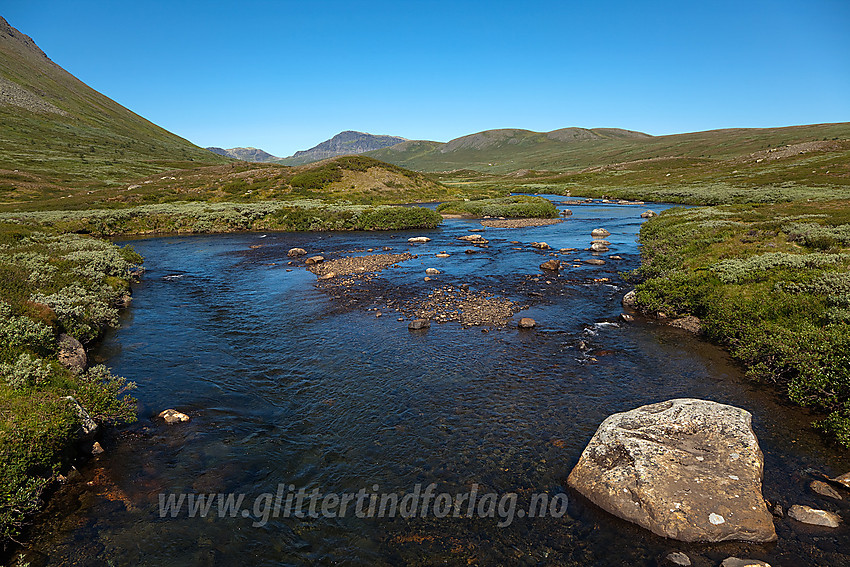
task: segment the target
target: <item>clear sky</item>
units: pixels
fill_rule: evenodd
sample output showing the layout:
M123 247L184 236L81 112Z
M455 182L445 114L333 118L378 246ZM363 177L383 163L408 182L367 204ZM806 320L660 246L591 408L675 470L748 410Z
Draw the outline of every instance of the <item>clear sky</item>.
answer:
M627 128L657 135L729 127L763 127L850 120L850 0L636 1L632 0L432 2L378 1L158 1L13 0L0 5L0 14L39 45L56 62L94 88L154 122L202 146L255 146L282 157L316 144L345 129L441 141L487 129L510 127L544 131L570 126Z

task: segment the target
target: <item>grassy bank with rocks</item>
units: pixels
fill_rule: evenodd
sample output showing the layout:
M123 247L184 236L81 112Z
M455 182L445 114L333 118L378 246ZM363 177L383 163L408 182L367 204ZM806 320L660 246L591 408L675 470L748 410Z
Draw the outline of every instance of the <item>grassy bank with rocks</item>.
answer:
M131 271L143 260L129 247L122 248L87 236L63 234L47 229L0 222L0 547L16 536L29 516L39 508L43 494L78 455L77 446L85 426L129 422L135 420L135 400L126 393L133 385L111 374L104 366L75 369L63 365L63 349L59 340L66 334L77 339L84 345L97 340L107 328L117 324L119 307L127 302Z
M668 210L645 224L640 231L643 265L630 276L639 282L636 288L637 307L648 313L673 318L691 314L700 318L706 337L727 347L752 378L777 385L788 398L799 405L810 407L826 416L815 425L846 446L850 446L850 248L850 200L820 202L799 202L763 205L752 204Z

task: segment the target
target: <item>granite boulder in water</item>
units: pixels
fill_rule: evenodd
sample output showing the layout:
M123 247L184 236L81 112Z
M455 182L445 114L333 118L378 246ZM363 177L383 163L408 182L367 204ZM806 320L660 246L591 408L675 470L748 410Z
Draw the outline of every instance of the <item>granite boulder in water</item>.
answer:
M677 540L713 542L733 540L760 542L775 541L776 535L774 525L761 492L763 456L751 427L751 414L740 408L699 399L675 399L608 416L599 428L568 478L569 485L600 507L617 516L642 526L659 535Z

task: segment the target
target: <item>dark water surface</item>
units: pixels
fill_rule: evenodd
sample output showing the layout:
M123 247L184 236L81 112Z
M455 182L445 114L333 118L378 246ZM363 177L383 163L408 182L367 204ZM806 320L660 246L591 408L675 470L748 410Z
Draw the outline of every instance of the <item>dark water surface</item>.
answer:
M478 255L463 254L468 245L455 238L480 225L470 221L448 221L437 230L391 233L227 235L160 238L134 241L148 268L119 330L109 334L97 355L118 373L138 383L140 422L104 440L107 453L84 466L81 479L55 496L22 554L31 565L632 565L655 565L669 550L687 551L698 565L717 565L728 555L765 559L775 566L850 565L850 529L808 528L777 518L777 544L688 545L665 540L602 512L566 489L566 477L600 422L612 413L675 397L705 398L749 409L765 456L764 497L787 506L796 502L836 510L850 519L848 506L815 496L807 487L814 470L833 475L850 470L847 455L811 432L806 414L781 402L771 389L749 383L721 350L680 331L645 322L619 323L620 300L627 287L616 274L639 265L636 237L643 207L598 204L571 207L575 214L561 225L522 229L486 229L491 247ZM340 494L379 485L380 492L407 492L433 482L440 492L465 492L476 482L482 492L519 493L519 508L531 493L569 494L568 514L560 518L517 518L505 528L494 518L273 518L262 528L246 517L159 517L160 493L245 493L247 509L259 494L276 491L279 483ZM411 298L447 283L471 285L520 302L528 308L516 315L536 318L535 330L463 328L456 323L434 324L427 333L412 333L385 304L388 298ZM300 264L287 267L286 251L296 245L333 259L347 251L387 247L421 256L383 272L366 294L334 300ZM603 265L567 269L559 276L537 276L547 253L528 248L531 241L546 241L554 248L587 248L593 227L610 229L611 253L624 257ZM171 427L151 418L162 409L173 407L191 415L191 422ZM406 238L427 234L433 242L410 247ZM444 273L424 283L425 267L437 267ZM453 255L445 260L432 257L443 249Z

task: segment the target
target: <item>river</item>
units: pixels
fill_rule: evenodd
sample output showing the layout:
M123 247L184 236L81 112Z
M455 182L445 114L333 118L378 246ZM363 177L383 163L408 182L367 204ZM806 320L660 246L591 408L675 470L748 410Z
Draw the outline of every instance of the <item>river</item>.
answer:
M468 245L455 238L481 226L476 221L448 220L435 231L241 234L154 238L130 241L145 258L146 272L118 329L109 333L94 356L138 385L139 423L111 433L103 442L107 452L81 467L81 478L56 494L29 535L20 564L41 565L609 565L652 566L673 549L687 552L698 565L716 565L730 555L763 559L777 565L850 565L850 529L813 529L777 518L777 544L685 544L666 540L602 512L566 487L566 477L597 427L609 414L676 397L704 398L749 409L765 457L764 496L772 502L830 507L848 512L847 505L822 500L806 488L816 471L833 475L850 470L850 459L811 430L811 415L782 401L772 388L751 383L722 350L684 332L648 321L622 322L620 300L629 287L617 274L637 267L641 207L598 203L570 207L575 213L561 224L534 228L485 230L490 247L477 254L463 254ZM532 493L565 494L569 504L561 517L517 518L502 528L498 517L281 517L258 523L258 516L160 516L160 495L193 493L245 494L246 509L263 493L275 493L281 484L325 493L392 492L406 494L434 482L438 492L518 493L520 504ZM465 328L456 323L433 324L428 331L411 333L386 301L423 294L435 286L465 284L521 303L526 307L506 327ZM287 251L295 245L331 258L387 247L420 255L380 274L366 293L338 300L322 289L300 263L288 265ZM547 253L528 246L533 241L580 249L572 256L587 259L591 230L601 226L612 232L605 265L568 268L558 276L539 274ZM170 426L152 417L167 407L189 414L191 422ZM519 316L533 317L539 325L530 331L515 328ZM429 236L433 241L411 247L406 241L411 236ZM423 281L427 266L442 270L430 282ZM450 258L433 257L445 249Z

